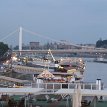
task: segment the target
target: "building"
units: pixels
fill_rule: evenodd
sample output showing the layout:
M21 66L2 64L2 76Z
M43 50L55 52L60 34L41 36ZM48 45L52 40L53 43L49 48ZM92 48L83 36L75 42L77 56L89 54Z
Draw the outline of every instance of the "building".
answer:
M38 49L39 49L40 45L40 42L30 42L30 48L31 50Z

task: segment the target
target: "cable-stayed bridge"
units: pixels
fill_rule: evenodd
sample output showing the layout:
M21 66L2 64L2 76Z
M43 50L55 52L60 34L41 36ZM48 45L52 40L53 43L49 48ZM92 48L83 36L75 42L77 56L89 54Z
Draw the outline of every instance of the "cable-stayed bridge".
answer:
M59 50L51 50L53 54L54 53L91 53L95 54L99 53L103 54L107 54L107 49L100 49L102 48L98 49L88 46L82 46L71 43L64 41L56 40L50 37L45 35L45 36L35 32L28 30L24 28L21 27L19 28L14 31L10 33L6 36L0 40L1 42L13 35L17 32L19 33L19 38L18 36L19 40L18 38L19 46L19 50L15 51L17 50L12 50L16 52L21 52L28 53L26 52L32 53L30 52L43 53L47 53L48 50L23 50L22 47L23 40L22 39L23 35L23 31L33 35L36 36L40 37L44 39L50 40L57 43L62 43L71 45L75 47L78 47L80 49L73 49Z
M22 50L22 46L23 40L22 41L23 32L26 32L33 35L37 37L39 37L45 40L51 40L52 42L61 43L67 44L77 47L82 47L83 49L84 46L77 45L69 42L67 41L62 41L54 39L51 37L44 35L31 31L21 27L12 32L2 38L1 39L0 41L3 41L7 39L11 36L15 34L17 31L19 34L19 41L18 39L19 43L19 50L21 51ZM15 38L14 37L14 39L15 39ZM86 46L85 45L85 47L86 47Z

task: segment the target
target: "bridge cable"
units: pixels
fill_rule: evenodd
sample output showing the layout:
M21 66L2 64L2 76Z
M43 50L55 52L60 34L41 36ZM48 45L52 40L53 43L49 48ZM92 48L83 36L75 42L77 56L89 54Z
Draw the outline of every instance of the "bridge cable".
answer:
M67 44L72 45L77 47L81 47L81 46L69 43L64 41L60 41L49 37L45 35L45 36L35 32L28 30L23 28L23 30L31 34L35 35L39 37L46 38L44 39L55 41L53 42L63 43L69 45Z
M18 31L18 29L16 29L16 30L10 33L6 36L4 38L0 39L0 41L3 41L12 35Z

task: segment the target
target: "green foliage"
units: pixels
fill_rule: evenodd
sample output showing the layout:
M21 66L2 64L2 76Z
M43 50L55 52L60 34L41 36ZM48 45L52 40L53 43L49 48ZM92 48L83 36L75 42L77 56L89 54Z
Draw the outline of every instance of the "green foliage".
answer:
M107 40L101 40L101 39L96 42L96 47L99 48L107 48Z
M7 52L9 48L7 44L5 44L2 42L0 42L0 56L1 56L5 55L3 54Z

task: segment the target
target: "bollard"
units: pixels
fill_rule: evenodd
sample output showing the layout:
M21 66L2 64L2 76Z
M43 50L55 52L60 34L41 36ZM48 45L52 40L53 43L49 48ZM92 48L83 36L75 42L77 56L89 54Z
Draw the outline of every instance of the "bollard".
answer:
M96 82L96 89L98 90L102 90L102 84L101 79L97 79ZM103 96L98 96L98 100L102 101L104 98Z

